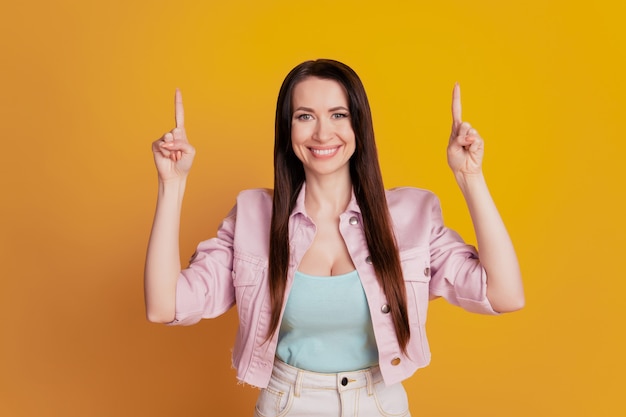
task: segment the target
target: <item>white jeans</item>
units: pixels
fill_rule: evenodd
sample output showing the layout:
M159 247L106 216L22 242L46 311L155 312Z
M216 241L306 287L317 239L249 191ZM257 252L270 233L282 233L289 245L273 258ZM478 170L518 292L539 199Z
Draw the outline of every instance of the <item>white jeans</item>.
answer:
M256 404L255 417L303 417L307 416L314 417L328 416L339 417L410 417L406 392L401 383L386 387L383 381L378 367L351 372L342 372L334 374L317 373L303 370L290 366L276 358L271 379L267 388L262 390Z

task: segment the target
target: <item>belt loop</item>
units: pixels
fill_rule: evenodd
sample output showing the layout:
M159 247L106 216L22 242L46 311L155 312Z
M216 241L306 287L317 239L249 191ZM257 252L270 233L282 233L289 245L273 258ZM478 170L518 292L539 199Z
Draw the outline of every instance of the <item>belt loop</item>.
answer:
M371 369L368 369L365 373L367 384L367 392L368 396L372 396L373 394L373 379Z
M296 397L300 397L303 376L304 372L302 370L298 370L297 373L296 379L294 383L294 396Z

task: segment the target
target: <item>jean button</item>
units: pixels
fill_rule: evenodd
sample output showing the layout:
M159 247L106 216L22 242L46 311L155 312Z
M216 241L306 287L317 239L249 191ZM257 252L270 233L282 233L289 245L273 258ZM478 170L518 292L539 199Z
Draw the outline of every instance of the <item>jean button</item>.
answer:
M348 384L348 380L347 377L343 377L341 381L341 385L344 386L346 386Z

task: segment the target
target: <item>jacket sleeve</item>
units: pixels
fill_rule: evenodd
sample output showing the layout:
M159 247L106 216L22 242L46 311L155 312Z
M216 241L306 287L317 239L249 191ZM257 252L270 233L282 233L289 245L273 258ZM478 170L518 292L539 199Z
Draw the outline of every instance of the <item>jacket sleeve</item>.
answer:
M486 295L487 281L486 273L479 260L477 251L473 246L466 244L458 234L444 225L439 201L437 197L433 195L431 213L430 252L431 271L430 292L432 297L442 296L450 303L461 307L470 312L485 314L499 314L492 309Z
M200 243L190 261L190 265L179 274L176 290L176 312L175 319L170 325L188 325L195 324L203 318L214 318L226 312L235 304L235 293L232 280L233 260L233 246L236 216L236 206L223 221L218 230L216 237Z

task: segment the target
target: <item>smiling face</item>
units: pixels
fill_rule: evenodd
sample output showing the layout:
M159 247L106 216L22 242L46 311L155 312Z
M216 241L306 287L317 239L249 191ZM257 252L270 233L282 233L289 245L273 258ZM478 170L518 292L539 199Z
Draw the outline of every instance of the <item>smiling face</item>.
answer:
M349 160L355 150L355 135L352 127L347 95L344 89L337 81L313 77L309 77L299 82L294 88L292 99L292 114L291 135L292 147L294 152L303 165L306 177L334 175L349 175Z

